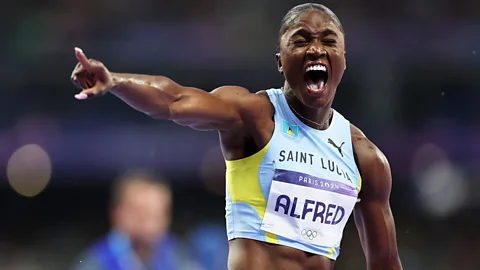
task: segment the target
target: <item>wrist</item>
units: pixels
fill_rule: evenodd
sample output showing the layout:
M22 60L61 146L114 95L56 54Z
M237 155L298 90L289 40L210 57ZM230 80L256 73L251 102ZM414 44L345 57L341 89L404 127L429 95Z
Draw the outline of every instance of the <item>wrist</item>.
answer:
M123 79L119 73L114 73L112 72L110 73L112 81L112 85L109 89L109 92L113 92L120 87L120 86L123 81Z

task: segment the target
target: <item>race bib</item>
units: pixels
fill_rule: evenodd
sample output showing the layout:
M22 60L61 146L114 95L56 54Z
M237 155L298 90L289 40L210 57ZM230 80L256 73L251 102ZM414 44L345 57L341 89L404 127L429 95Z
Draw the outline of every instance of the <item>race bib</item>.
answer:
M265 213L261 228L263 230L296 241L323 246L332 247L338 244L342 237L344 228L353 209L357 199L357 192L355 187L343 183L319 178L305 174L292 171L282 170L275 170L275 174L272 183Z

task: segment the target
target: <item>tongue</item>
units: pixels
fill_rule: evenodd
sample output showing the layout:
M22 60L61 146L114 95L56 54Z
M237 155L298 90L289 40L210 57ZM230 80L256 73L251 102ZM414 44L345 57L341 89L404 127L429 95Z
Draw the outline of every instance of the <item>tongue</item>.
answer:
M323 89L324 85L325 84L323 80L318 81L320 82L314 83L313 81L309 80L307 83L308 87L312 90L315 91L319 91Z

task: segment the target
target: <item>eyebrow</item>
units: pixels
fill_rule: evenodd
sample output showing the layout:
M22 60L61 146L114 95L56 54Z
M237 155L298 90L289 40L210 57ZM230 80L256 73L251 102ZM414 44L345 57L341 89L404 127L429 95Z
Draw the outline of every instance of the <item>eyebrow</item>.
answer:
M301 28L296 31L291 35L292 37L297 35L304 36L310 36L311 34L310 32L303 28ZM327 28L320 32L325 36L332 35L336 37L338 37L338 34L333 30L329 28Z

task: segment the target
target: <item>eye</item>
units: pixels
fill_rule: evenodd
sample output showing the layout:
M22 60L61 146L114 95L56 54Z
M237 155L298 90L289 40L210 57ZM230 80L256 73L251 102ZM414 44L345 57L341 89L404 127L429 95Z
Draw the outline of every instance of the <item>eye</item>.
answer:
M305 39L296 39L298 40L294 40L293 43L298 46L304 46L308 44L308 41Z
M336 40L332 39L325 39L324 38L323 43L328 45L332 45L336 44Z

